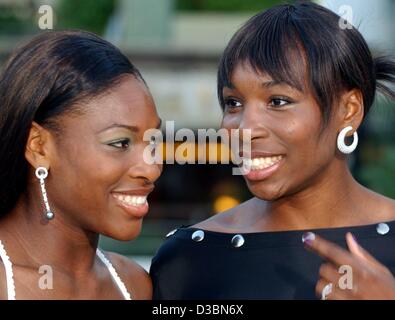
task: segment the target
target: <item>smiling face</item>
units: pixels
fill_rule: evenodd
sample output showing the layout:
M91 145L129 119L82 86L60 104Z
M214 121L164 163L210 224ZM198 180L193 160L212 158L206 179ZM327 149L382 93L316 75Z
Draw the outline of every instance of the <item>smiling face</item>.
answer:
M160 121L151 95L143 82L131 76L122 78L120 83L106 93L85 103L83 115L63 115L59 121L61 132L60 137L54 136L51 146L49 175L46 182L49 200L55 215L75 225L120 240L131 240L140 233L142 220L148 209L146 198L153 189L154 183L161 174L162 166L146 164L143 159L143 150L150 143L142 140L145 130L160 127Z
M337 128L332 120L320 136L322 116L318 105L310 93L300 91L284 83L278 83L264 73L258 73L247 63L239 63L234 69L231 76L231 88L227 87L223 89L224 110L222 127L228 129L251 129L251 155L243 155L250 159L252 166L250 173L244 176L250 190L256 197L266 200L274 200L297 192L314 183L335 158Z

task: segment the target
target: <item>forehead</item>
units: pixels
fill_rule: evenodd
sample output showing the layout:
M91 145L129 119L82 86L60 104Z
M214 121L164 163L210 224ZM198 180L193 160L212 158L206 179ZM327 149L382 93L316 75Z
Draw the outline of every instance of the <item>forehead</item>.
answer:
M251 63L243 61L237 64L234 68L231 74L229 83L224 87L224 91L228 88L232 89L239 86L245 86L258 85L262 88L268 88L279 86L295 91L302 92L305 90L305 87L299 88L299 86L293 82L289 81L289 79L284 79L281 77L272 76L269 72L262 71L251 65Z
M83 115L76 117L66 117L65 124L73 127L77 127L81 130L99 130L113 123L123 123L127 125L134 126L144 129L148 127L156 126L158 121L158 116L153 99L146 86L142 81L131 76L126 76L119 83L98 97L93 98L88 101L82 101L80 107L83 111Z
M92 110L96 115L104 120L120 120L120 118L133 118L137 119L142 117L148 113L156 114L155 106L152 97L144 83L142 81L130 76L126 77L118 84L103 95L89 103Z
M274 81L274 80L268 73L261 71L257 71L249 62L243 61L238 63L237 63L232 72L230 76L230 80L229 87L231 88L238 83L243 83L246 81L251 82L249 81L255 80L261 82L267 82Z
M291 35L286 35L282 42L278 39L277 43L272 43L266 39L257 40L259 45L254 44L249 47L247 46L240 49L235 45L225 57L220 67L220 71L224 85L229 87L229 83L237 68L242 67L254 72L258 75L265 75L278 82L282 82L286 83L290 86L302 91L309 87L309 73L310 64L305 50L301 43L296 39L290 39Z

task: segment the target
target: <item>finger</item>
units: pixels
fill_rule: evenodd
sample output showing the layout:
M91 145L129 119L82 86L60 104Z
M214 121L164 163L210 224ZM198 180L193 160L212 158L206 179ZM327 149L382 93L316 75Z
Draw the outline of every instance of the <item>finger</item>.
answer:
M322 264L319 270L319 274L320 278L329 283L331 283L338 284L339 278L339 273L338 271L333 264L327 263L323 264Z
M327 281L323 279L319 279L319 281L318 281L315 289L317 297L322 300L345 300L350 299L345 291L339 288L333 283ZM329 288L325 288L332 283L331 290L326 292L326 295L324 291L328 289Z
M304 234L302 239L306 246L311 250L316 253L323 258L331 262L337 266L346 265L353 265L354 259L352 255L346 250L337 245L326 240L310 232Z
M316 296L321 300L336 300L336 297L333 291L333 284L331 287L330 291L327 290L327 286L329 286L332 284L325 281L321 280L317 283L316 292Z
M360 246L353 235L350 232L346 234L346 241L349 249L352 254L358 258L368 263L373 267L375 268L386 269L386 267L384 266L369 253L362 247Z
M322 279L319 279L316 285L315 290L316 295L319 299L324 300L330 300L331 296L330 298L331 293L324 294L324 288L331 283L326 280Z

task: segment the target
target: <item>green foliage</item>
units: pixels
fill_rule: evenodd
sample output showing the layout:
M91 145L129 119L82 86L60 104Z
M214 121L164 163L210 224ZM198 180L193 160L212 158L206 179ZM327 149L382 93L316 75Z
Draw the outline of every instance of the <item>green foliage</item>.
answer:
M387 145L375 146L371 145L367 152L370 159L363 166L359 173L359 175L365 185L379 193L395 199L395 146L391 145Z
M81 29L94 32L98 34L102 34L107 23L108 19L114 10L115 6L115 0L62 0L57 11L57 28L66 29Z
M233 12L244 11L253 12L260 11L267 8L280 3L282 3L285 1L273 0L176 0L176 6L177 10L184 11L201 11L224 12Z
M4 7L0 7L0 34L9 36L22 34L31 32L34 27L34 19L32 18L34 14L31 9L14 7L10 8ZM17 10L24 10L25 14L21 15Z

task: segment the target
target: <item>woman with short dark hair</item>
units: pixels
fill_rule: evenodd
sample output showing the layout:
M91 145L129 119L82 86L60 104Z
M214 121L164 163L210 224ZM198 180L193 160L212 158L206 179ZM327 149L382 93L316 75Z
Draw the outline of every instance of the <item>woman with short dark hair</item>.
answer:
M347 162L347 155L358 146L357 131L373 104L377 90L394 100L395 94L390 85L395 83L395 63L384 57L374 58L361 34L354 28L341 28L340 17L326 8L310 2L276 6L251 18L231 39L220 61L218 75L218 96L223 112L222 127L228 129L251 129L251 153L243 154L246 183L254 198L238 206L191 227L180 228L169 236L153 259L151 270L155 299L314 299L317 293L319 297L336 299L395 298L395 282L390 270L395 272L395 201L367 189L352 177ZM341 275L338 270L343 264L352 267L354 287L342 290L338 285ZM350 251L346 250L346 234L351 232L377 260L370 256L348 234L347 243ZM321 269L321 255L327 262Z
M139 72L117 48L94 34L82 31L44 32L14 53L5 66L0 78L0 299L151 299L151 279L143 268L125 257L112 253L104 253L97 248L100 234L119 240L132 240L139 234L143 218L148 210L147 198L161 172L161 166L147 164L143 158L143 151L149 142L143 140L143 134L147 129L159 127L160 123L152 97Z

